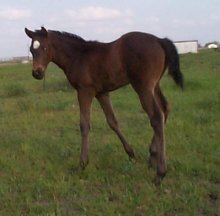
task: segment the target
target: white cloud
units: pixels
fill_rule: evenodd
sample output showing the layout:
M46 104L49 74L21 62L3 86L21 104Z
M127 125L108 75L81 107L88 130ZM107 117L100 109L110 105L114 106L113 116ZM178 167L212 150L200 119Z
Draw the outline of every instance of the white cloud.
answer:
M72 10L70 9L65 11L66 15L79 21L96 21L111 20L115 19L122 18L122 17L127 18L132 16L132 12L129 10L121 11L116 9L110 8L106 8L98 6L91 6L83 8L76 10Z
M110 41L115 38L128 31L133 29L134 21L135 18L134 13L131 9L123 8L124 9L113 8L98 6L88 6L75 9L70 8L63 11L63 16L55 17L50 17L47 21L50 29L57 29L65 31L73 32L80 35L86 39L92 39L104 41Z
M29 18L31 15L31 11L27 9L17 9L13 8L15 9L4 9L0 10L0 18L10 20L18 20L26 18Z

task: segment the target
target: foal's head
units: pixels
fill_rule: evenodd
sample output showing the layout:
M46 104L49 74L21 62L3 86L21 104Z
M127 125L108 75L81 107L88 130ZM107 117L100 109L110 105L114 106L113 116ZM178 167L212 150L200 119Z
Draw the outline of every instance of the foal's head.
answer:
M25 30L26 34L32 39L32 42L30 48L30 52L32 53L33 59L33 66L32 73L33 77L40 80L41 79L43 79L45 71L49 62L51 61L51 50L49 45L48 34L47 30L43 27L41 29L34 32L29 30L26 27Z

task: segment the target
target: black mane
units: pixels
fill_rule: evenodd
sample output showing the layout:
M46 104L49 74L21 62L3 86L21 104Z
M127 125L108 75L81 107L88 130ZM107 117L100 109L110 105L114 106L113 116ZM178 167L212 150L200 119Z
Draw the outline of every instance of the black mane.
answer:
M81 42L86 42L83 38L75 34L70 33L66 32L55 31L53 30L49 30L49 32L55 33L57 35L61 37L63 37L67 39L72 39L77 40Z

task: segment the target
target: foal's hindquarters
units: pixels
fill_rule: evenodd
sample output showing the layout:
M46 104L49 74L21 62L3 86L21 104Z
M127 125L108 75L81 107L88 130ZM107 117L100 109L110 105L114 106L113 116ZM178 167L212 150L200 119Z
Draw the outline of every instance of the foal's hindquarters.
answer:
M157 170L156 178L155 179L155 183L159 183L161 179L165 176L167 170L165 156L164 122L167 118L168 114L168 104L166 100L161 91L159 84L161 78L165 70L165 54L163 49L160 44L153 41L152 48L150 45L144 46L144 42L142 45L141 50L144 49L145 51L141 58L138 57L140 50L132 49L133 53L132 54L135 63L128 64L128 75L131 84L134 89L137 93L139 97L142 106L144 110L148 115L153 132L154 132L151 144L149 149L150 155L149 162L151 167L155 167Z

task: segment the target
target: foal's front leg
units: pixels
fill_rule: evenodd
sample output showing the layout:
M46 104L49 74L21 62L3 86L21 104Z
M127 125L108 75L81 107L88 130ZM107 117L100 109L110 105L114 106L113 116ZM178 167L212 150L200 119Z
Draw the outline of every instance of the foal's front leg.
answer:
M130 158L135 158L135 156L132 147L130 146L125 138L122 133L120 129L116 118L113 110L110 98L108 93L104 94L97 96L97 98L103 110L106 117L108 123L110 127L118 136L122 143L125 150L129 157Z
M80 126L82 142L81 150L80 163L81 168L85 168L89 161L88 155L89 145L89 140L90 122L90 112L91 108L92 100L94 96L91 90L84 89L78 91L78 98L80 109Z

